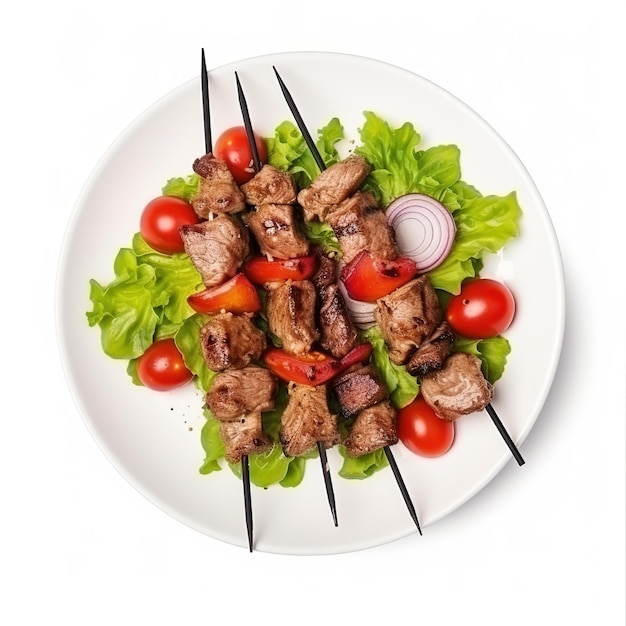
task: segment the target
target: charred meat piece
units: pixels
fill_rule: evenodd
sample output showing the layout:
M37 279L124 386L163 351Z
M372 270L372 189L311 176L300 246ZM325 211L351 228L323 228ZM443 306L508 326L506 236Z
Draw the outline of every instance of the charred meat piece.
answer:
M389 348L390 359L397 364L404 364L415 349L431 336L434 331L442 320L442 313L436 293L427 277L423 275L410 281L390 294L378 300L374 314L383 336Z
M250 252L248 231L238 220L226 215L219 215L214 219L201 222L197 224L182 226L179 231L186 251L193 265L199 272L206 287L215 286L234 276L241 265Z
M450 353L451 346L454 341L455 336L446 321L443 321L426 341L422 343L411 357L407 365L408 372L412 375L421 377L430 372L440 368Z
M281 339L283 351L293 354L302 354L310 351L312 344L320 338L315 321L316 311L316 292L313 284L310 280L298 281L288 280L280 283L267 283L268 291L267 313L270 331Z
M220 422L219 429L220 437L225 447L224 458L231 463L236 463L241 461L242 456L249 455L253 453L263 452L272 448L273 444L271 440L263 431L261 414L258 410L236 420Z
M307 255L309 251L309 243L300 232L295 217L295 207L285 204L262 204L256 209L247 214L246 219L247 224L258 243L261 253L267 255L281 259L289 259Z
M242 369L258 358L266 347L266 334L254 325L249 315L234 315L230 313L221 313L213 318L200 329L200 344L202 353L207 366L214 371L222 371L228 369Z
M241 186L241 190L245 197L246 203L253 206L259 206L263 204L295 204L297 196L297 189L293 178L290 173L281 171L266 163L259 172L249 181Z
M221 421L233 420L254 411L265 411L274 407L274 397L278 387L276 379L269 370L259 367L250 365L242 369L222 371L216 376L206 397L206 403L215 418Z
M315 216L321 221L325 221L329 212L337 205L357 191L371 170L370 166L362 156L352 155L341 161L332 165L322 172L311 184L308 188L301 190L298 194L298 201L303 208L305 219L310 222Z
M327 449L341 441L337 425L337 416L330 413L327 401L327 390L325 385L314 387L303 385L296 385L290 392L289 402L282 416L279 437L285 456L297 456L313 448L318 442L322 442Z
M355 371L350 372L341 376L332 384L344 418L349 418L378 403L387 397L387 389L373 366L367 365Z
M464 415L484 409L493 397L493 387L484 377L481 370L481 362L479 358L467 353L455 352L447 358L442 368L423 376L420 390L424 399L441 418L453 421Z
M344 263L348 263L363 250L368 250L373 257L391 260L397 256L394 234L385 214L378 205L374 197L370 193L358 192L338 206L327 218L339 242L342 250Z
M211 213L236 213L246 208L244 196L233 179L232 175L225 162L215 157L211 154L207 154L197 159L193 164L193 169L200 177L197 194L191 199L191 203L198 215L202 218L207 219Z
M343 443L347 454L352 457L361 456L398 442L395 424L396 418L396 411L389 401L384 401L362 411L356 418L348 436Z
M348 312L337 282L337 265L334 260L324 256L320 256L319 266L313 280L318 295L319 309L320 345L335 357L340 358L346 355L356 344L357 333Z

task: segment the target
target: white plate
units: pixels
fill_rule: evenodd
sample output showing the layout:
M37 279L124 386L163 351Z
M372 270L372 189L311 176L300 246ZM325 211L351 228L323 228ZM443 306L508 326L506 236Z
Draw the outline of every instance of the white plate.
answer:
M58 289L58 325L62 355L69 384L88 429L114 466L149 500L185 524L212 537L247 548L241 482L227 469L204 477L198 471L204 457L199 438L202 421L202 396L190 387L173 393L158 393L132 385L125 371L126 363L114 361L101 353L99 329L87 327L85 312L90 309L88 279L106 283L112 278L112 262L119 248L129 245L145 203L157 195L168 177L190 174L192 161L204 152L200 79L185 84L153 105L123 133L101 160L81 196L70 223L61 260ZM312 132L337 115L351 138L357 139L363 110L375 111L393 124L411 120L422 135L422 147L454 142L461 148L462 178L486 194L505 194L515 189L523 210L521 236L487 264L484 274L504 279L517 296L517 316L507 335L513 347L504 377L497 383L493 404L514 440L520 445L536 421L552 383L560 354L564 320L563 272L557 241L546 209L528 173L510 148L480 117L452 95L427 80L399 68L365 58L327 53L288 53L245 60L210 72L214 136L229 126L241 124L233 71L237 70L246 94L255 130L268 135L283 119L292 119L273 74L272 64L280 71ZM337 501L339 528L332 524L318 461L310 461L304 483L296 489L252 489L256 550L289 554L322 554L346 552L375 546L416 532L389 469L363 481L347 481L336 474L342 463L336 450L328 451ZM465 417L457 423L456 443L448 454L435 460L416 457L399 444L393 450L424 529L452 511L482 489L508 462L514 462L486 412Z

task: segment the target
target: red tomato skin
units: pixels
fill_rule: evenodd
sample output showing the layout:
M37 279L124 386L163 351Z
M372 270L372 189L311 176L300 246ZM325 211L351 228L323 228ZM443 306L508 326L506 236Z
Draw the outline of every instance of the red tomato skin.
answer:
M452 297L449 302L446 312L446 319L453 331L459 335L471 339L483 339L493 337L501 334L509 328L515 315L516 306L513 294L507 286L496 280L485 278L477 278L464 283L459 294Z
M277 280L304 280L310 278L315 272L317 265L317 260L316 255L312 254L308 256L282 260L278 259L270 261L264 256L255 257L246 262L242 267L243 273L253 282L261 285L267 282Z
M448 452L454 442L455 432L455 426L453 422L438 417L434 410L426 403L422 396L418 396L413 402L398 411L396 426L398 436L403 444L412 452L420 456L431 458L439 457Z
M250 148L245 128L244 126L237 126L228 129L222 133L215 143L213 155L222 160L225 161L236 183L241 185L249 181L255 175L253 164L252 154ZM255 141L261 164L267 162L267 149L263 138L259 135L255 133Z
M184 252L184 245L179 233L180 228L185 225L199 223L199 218L190 204L181 198L170 196L160 196L149 202L143 210L140 220L140 232L143 238L150 247L159 252L169 255L180 252Z
M367 251L363 250L342 269L341 278L348 294L354 300L369 302L373 302L380 298L385 296L410 281L417 273L416 263L409 258L399 257L393 260L376 259Z
M168 391L185 385L193 378L193 374L188 370L178 349L173 339L169 338L155 341L137 361L137 374L142 383L150 389L160 391Z
M243 273L238 273L231 279L217 286L192 295L187 298L188 303L196 312L208 314L215 313L225 310L236 314L255 313L261 310L261 301L255 287Z

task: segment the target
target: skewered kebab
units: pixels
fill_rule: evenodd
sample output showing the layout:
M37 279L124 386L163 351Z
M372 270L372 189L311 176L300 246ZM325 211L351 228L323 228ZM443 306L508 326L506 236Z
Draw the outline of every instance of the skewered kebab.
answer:
M261 166L245 96L238 76L235 72L239 100L256 175L242 187L246 202L255 207L245 218L259 245L261 253L270 258L276 256L282 259L299 258L309 254L309 243L300 233L295 222L294 207L297 191L293 178L270 165ZM336 416L331 414L328 408L325 386L311 387L304 385L292 385L289 390L290 398L281 418L279 438L286 456L297 456L316 446L320 458L328 501L335 526L338 526L336 504L326 449L338 443L340 439ZM319 336L315 324L316 292L313 283L307 280L297 281L288 280L265 284L268 291L267 313L271 332L282 339L284 348L297 353L308 352Z
M397 364L406 364L409 372L426 380L426 393L421 395L438 411L434 398L438 394L429 392L435 381L449 384L453 379L466 388L481 388L480 403L467 394L454 402L456 417L485 408L519 465L525 463L490 402L493 390L480 371L480 361L469 363L464 359L465 367L456 367L460 360L455 357L448 365L450 349L455 336L442 317L435 292L426 276L421 276L377 301L375 316L390 351L390 359ZM359 155L352 155L343 161L322 172L307 190L300 191L298 199L304 206L305 216L327 221L331 226L342 247L345 262L351 262L362 249L378 259L393 259L394 249L392 232L384 213L379 210L371 194L356 192L352 197L328 195L326 178L344 179L345 172L358 166ZM309 147L314 155L317 151L291 96L280 76L274 67L282 91ZM365 163L360 176L363 181L369 172ZM325 168L320 155L314 156L321 169ZM451 375L435 375L442 367ZM331 170L342 168L337 174Z
M358 253L365 249L383 259L393 259L396 255L395 240L390 226L371 195L358 191L371 169L363 157L353 155L333 166L333 171L327 169L284 82L274 66L274 71L282 91L310 150L319 166L321 172L308 189L299 192L298 200L304 209L306 219L317 219L329 221L341 245L346 262L353 259ZM343 378L335 382L340 404L347 405L346 400L356 394L360 399L353 408L358 413L348 438L344 443L347 452L355 456L383 448L405 502L418 531L422 533L417 514L390 447L399 441L395 430L395 410L387 399L383 399L384 387L373 368L367 372L360 371L358 382ZM332 206L334 215L327 214ZM344 393L346 384L351 391Z
M261 412L273 407L277 384L271 373L253 366L252 362L258 359L266 346L266 336L252 321L254 310L235 314L226 310L220 310L201 329L199 338L202 355L210 370L219 372L205 398L206 404L216 419L220 421L219 433L225 447L225 459L231 463L241 463L245 513L249 550L253 552L253 523L248 454L271 449L272 442L263 431ZM199 224L181 228L180 233L186 252L208 288L222 285L237 275L241 266L250 253L249 234L244 225L228 213L236 213L246 208L243 195L225 164L212 154L208 81L204 50L201 52L201 74L205 132L205 154L194 161L193 169L200 177L198 192L191 202L198 215L203 219Z

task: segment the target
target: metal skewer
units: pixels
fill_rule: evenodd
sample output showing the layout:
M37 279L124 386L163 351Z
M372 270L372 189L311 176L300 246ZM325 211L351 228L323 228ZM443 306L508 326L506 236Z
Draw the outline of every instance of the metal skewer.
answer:
M273 68L284 96L291 111L302 134L304 139L321 171L325 170L326 166L309 132L288 89L279 74L275 66ZM421 536L422 532L419 522L416 511L403 479L392 452L388 445L383 448L383 449L403 498L409 512Z
M205 149L207 154L212 152L212 144L211 129L208 75L206 65L204 49L202 47L201 56L201 74L202 96L204 123ZM253 540L253 522L248 455L243 455L241 460L245 515L248 543L250 552L253 552L254 541Z
M325 169L325 165L317 148L309 133L290 93L275 67L273 68L286 101L306 142L321 170ZM517 462L521 467L525 462L515 444L502 423L490 402L486 407L488 413L503 439ZM386 454L388 449L385 449Z
M259 172L262 166L259 157L246 99L237 72L235 72L236 82L239 102L250 147L253 159L253 165L255 172ZM323 443L318 441L317 446L324 477L325 486L333 520L335 526L338 526L338 522L334 492L327 455Z

